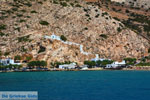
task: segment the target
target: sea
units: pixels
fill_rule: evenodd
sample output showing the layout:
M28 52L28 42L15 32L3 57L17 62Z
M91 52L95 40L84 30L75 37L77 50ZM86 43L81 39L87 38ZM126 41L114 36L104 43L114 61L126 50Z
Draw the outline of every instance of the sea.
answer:
M105 70L107 71L60 71L38 72L16 72L4 73L0 73L0 91L37 91L38 93L38 100L150 100L150 71L118 71L112 70L114 71L109 71Z

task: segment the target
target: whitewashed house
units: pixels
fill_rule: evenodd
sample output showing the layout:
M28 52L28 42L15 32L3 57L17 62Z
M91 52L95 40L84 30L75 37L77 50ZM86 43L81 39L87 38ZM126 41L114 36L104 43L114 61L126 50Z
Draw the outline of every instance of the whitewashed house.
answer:
M21 65L21 63L16 63L13 59L7 58L9 59L0 59L0 63L3 65Z
M59 69L75 69L77 67L76 63L70 63L72 64L67 64L59 65Z
M125 60L124 60L121 62L116 61L111 64L107 64L105 68L109 69L110 68L117 68L123 66L127 65L126 64Z

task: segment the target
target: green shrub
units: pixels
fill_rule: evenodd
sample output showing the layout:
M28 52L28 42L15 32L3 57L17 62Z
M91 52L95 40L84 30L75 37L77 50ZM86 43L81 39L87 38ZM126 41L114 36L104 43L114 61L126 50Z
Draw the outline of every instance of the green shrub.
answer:
M19 22L22 23L22 22L26 22L26 20L22 19L21 18Z
M3 24L1 25L0 26L0 30L6 30L6 28L7 26Z
M75 7L83 7L81 5L77 4L76 3Z
M17 14L17 17L23 17L23 14Z
M31 13L38 13L34 10L32 10Z
M16 60L21 60L21 56L19 55L18 55L13 58Z
M32 6L32 4L28 2L28 3L23 4L27 6L30 7Z
M88 30L88 28L86 27L83 29Z
M121 32L122 30L119 26L117 29L118 32Z
M4 36L6 35L2 32L0 32L0 36Z
M106 34L102 34L99 36L105 39L109 38L108 37Z
M99 17L99 14L98 14L94 17L97 18Z
M42 4L44 3L40 1L37 3Z
M16 38L18 39L18 42L30 42L32 40L29 39L29 35L27 36L20 37Z
M39 23L42 25L45 25L46 26L50 24L46 21L41 20Z
M68 6L66 2L60 2L60 4L64 7Z
M21 12L25 13L27 11L23 9L19 11L21 11Z
M46 48L44 46L40 46L40 48L38 52L38 53L45 52Z
M10 53L11 52L6 52L5 51L4 56L8 56Z
M18 8L12 8L13 11L18 11Z
M60 40L66 41L68 39L63 35L62 34L60 38L62 39Z

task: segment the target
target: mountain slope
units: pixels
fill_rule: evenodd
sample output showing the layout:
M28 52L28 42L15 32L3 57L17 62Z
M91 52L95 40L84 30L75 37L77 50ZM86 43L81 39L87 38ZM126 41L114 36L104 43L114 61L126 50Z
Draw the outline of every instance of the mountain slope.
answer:
M33 55L35 59L43 59L49 62L58 61L69 61L67 60L74 61L80 63L84 61L95 57L95 54L99 54L103 58L108 58L118 60L122 59L126 57L141 57L148 54L149 45L148 40L139 35L125 26L119 21L115 20L112 16L97 5L97 3L88 3L84 1L78 1L70 0L62 1L56 0L50 1L46 0L42 1L26 0L23 2L19 0L15 0L13 1L1 2L2 6L0 8L1 12L0 13L0 29L2 35L0 37L0 49L4 55L8 54L12 57L16 55L31 54ZM59 41L55 40L45 39L44 36L47 35L49 36L53 34L60 36L63 35L67 38L67 41L75 42L83 45L85 51L93 53L90 55L85 55L81 54L78 46L71 45L71 46L64 44Z

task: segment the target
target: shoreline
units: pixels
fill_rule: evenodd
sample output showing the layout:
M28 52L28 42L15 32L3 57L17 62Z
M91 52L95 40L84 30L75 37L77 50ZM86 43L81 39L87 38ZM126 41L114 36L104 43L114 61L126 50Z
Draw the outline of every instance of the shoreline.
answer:
M63 69L59 69L51 70L53 69L43 70L28 70L24 71L22 70L14 71L16 70L4 71L0 71L0 73L4 73L15 72L50 72L63 71L150 71L150 69L146 70L147 69L127 69L129 68L125 69L109 69L95 68L92 68L84 70L75 69L67 70Z

